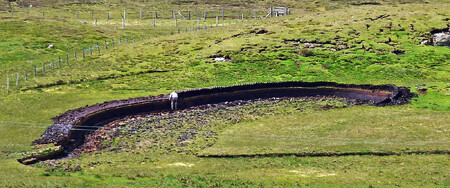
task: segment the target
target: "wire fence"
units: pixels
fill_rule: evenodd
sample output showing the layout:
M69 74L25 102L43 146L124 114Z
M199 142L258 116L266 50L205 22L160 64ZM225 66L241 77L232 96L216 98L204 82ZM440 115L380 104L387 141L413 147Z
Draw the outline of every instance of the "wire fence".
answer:
M96 27L98 19L108 20L117 19L121 19L121 25L122 29L126 29L128 20L138 20L153 19L150 27L157 28L159 20L173 20L172 26L164 29L159 34L143 36L130 36L104 39L104 41L84 46L80 49L65 53L38 64L33 63L28 67L16 68L16 73L4 73L6 76L6 85L5 89L7 94L11 92L13 87L19 89L23 81L28 82L31 78L43 77L49 72L80 61L89 56L101 55L119 46L134 43L139 40L143 41L154 37L192 32L227 25L222 20L230 19L234 19L236 24L242 22L247 19L258 19L270 17L276 17L289 14L286 8L284 13L272 12L276 10L271 7L267 15L266 12L250 11L251 10L240 11L239 14L230 10L227 11L223 9L213 10L202 10L203 15L199 15L201 10L170 10L170 16L164 15L159 16L157 10L145 10L139 9L139 12L127 11L120 12L116 11L92 10L76 11L68 10L44 10L31 8L11 9L7 13L17 17L23 16L28 17L41 17L47 19L58 19L93 20ZM191 20L193 19L198 21L188 22L188 24L180 25L178 20ZM206 22L200 22L199 20L206 20L211 18L215 19L215 24ZM54 48L51 45L47 48ZM228 25L232 23L227 21ZM0 11L0 14L5 13ZM154 17L149 16L154 14Z

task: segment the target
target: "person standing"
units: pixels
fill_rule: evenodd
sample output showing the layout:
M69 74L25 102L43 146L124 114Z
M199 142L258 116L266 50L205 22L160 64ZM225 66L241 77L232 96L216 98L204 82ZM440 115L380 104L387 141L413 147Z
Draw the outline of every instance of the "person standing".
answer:
M169 100L171 101L171 109L177 109L177 105L178 95L174 90L169 96Z

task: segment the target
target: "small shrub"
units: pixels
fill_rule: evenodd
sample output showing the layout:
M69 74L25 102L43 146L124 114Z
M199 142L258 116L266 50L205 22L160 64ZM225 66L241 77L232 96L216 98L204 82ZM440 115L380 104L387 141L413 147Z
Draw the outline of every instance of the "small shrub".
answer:
M304 57L313 56L314 55L312 51L308 49L304 48L300 50L299 53L300 55Z

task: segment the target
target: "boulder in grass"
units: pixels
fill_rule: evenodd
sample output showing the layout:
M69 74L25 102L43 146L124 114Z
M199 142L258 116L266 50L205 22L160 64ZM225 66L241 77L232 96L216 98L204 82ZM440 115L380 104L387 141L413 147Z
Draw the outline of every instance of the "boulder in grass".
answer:
M433 38L434 46L450 46L450 33L448 32L444 33L438 33L434 34Z
M55 46L51 44L46 48L51 49L55 48L53 47Z

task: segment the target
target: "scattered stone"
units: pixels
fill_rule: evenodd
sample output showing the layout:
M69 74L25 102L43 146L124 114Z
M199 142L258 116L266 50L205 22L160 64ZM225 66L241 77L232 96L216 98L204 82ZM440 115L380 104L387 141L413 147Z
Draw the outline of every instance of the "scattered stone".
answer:
M46 48L50 49L54 48L54 45L51 44Z
M433 38L434 44L432 45L437 46L450 46L450 32L446 32L444 33L440 33L434 34Z

